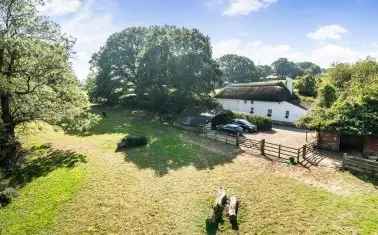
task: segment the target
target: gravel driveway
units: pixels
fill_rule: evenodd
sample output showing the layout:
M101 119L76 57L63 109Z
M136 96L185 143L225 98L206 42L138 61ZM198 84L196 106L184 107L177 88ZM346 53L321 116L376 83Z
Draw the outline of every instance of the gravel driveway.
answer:
M313 142L316 138L316 133L312 131L308 131L307 134L307 142L306 141L306 130L290 127L274 126L272 131L266 132L261 132L250 134L245 134L246 137L249 138L257 140L265 139L268 142L284 145L292 147L300 147L306 144L308 142Z

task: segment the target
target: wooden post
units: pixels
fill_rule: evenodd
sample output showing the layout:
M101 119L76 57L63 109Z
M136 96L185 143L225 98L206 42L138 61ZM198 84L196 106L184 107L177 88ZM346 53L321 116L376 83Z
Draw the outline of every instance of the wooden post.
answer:
M265 139L262 139L260 145L260 151L262 156L265 156Z
M306 157L306 153L307 155L306 151L307 153L307 146L305 145L303 145L303 149L302 156L304 160Z
M239 204L239 200L234 196L232 196L229 201L229 208L228 213L230 221L233 227L237 227L237 216Z
M236 140L236 146L239 147L239 133L237 133Z
M280 158L281 150L281 145L279 145L278 150L278 158Z
M297 163L301 162L300 161L300 149L297 149Z

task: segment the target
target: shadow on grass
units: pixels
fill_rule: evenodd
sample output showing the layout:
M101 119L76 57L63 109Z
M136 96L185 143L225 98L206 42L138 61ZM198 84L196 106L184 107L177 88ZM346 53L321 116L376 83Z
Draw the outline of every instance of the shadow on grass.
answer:
M124 152L126 161L134 163L138 168L143 169L149 168L154 170L157 176L164 176L171 170L176 170L188 166L192 166L199 170L209 170L214 169L215 166L223 165L234 162L233 161L240 152L235 147L209 141L197 136L196 143L190 142L186 140L188 134L178 134L176 130L166 131L149 139L150 143L145 147L130 149Z
M20 166L10 175L5 179L9 181L9 186L14 187L22 187L31 182L35 179L41 177L48 175L51 172L59 168L73 168L80 163L86 163L86 156L77 153L72 151L66 151L53 149L47 145L43 145L38 147L34 147L26 154L32 157L30 159L26 159L25 163Z
M357 172L351 171L349 171L350 173L362 181L367 182L365 183L369 183L373 185L377 188L378 188L378 177L371 176Z
M206 224L206 234L209 235L216 235L219 229L219 225L223 225L224 223L224 222L223 218L219 219L221 220L214 223L210 221L212 220L208 218L208 220L207 218L205 222Z

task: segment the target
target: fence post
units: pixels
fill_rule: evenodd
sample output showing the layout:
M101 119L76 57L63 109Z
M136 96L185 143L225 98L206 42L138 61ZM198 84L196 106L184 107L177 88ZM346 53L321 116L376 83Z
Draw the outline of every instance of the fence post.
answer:
M307 153L307 146L305 145L303 145L303 149L302 156L304 160L306 157L306 153L307 155L306 151Z
M301 162L300 161L300 148L298 148L297 151L297 163Z
M262 156L265 156L265 139L262 139L260 145L260 151Z
M281 150L281 145L279 145L278 150L278 158L280 158Z
M239 147L239 133L237 133L236 140L236 146Z

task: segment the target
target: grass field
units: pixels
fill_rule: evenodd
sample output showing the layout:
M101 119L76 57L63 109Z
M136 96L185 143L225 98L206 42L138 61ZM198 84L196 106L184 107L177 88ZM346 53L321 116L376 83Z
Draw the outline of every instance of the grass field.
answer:
M241 200L238 233L243 234L378 234L378 193L374 186L359 180L350 174L326 169L320 169L309 172L300 168L276 163L242 153L233 147L210 141L183 131L164 126L139 113L132 114L126 111L107 110L107 117L95 128L82 136L68 135L47 125L35 126L21 135L24 145L31 149L30 158L24 170L12 179L21 185L20 194L8 207L0 210L0 234L216 234L235 234L227 220L220 224L218 231L211 227L207 227L205 222L210 213L215 192L221 186L225 187L229 194L237 195ZM141 133L149 136L149 146L124 152L115 152L116 145L127 133Z

